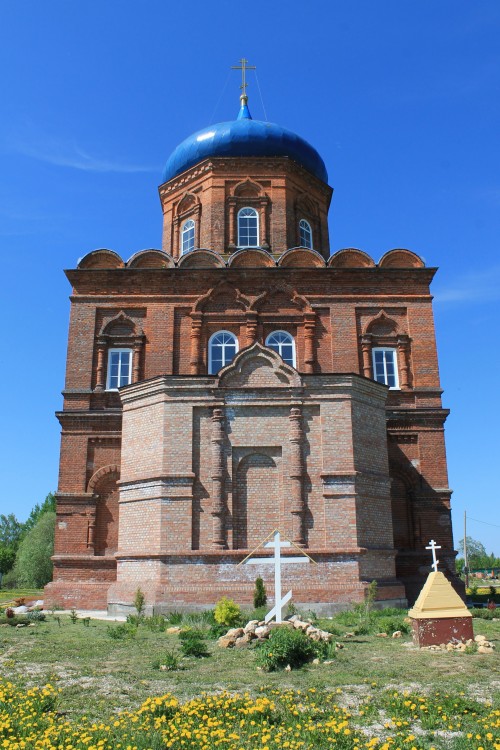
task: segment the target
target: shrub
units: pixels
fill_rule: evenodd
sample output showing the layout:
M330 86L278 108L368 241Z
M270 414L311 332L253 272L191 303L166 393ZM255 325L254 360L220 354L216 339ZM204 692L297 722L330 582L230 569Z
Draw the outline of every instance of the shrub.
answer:
M471 608L470 611L473 617L473 618L477 618L487 620L492 620L500 617L500 609L491 610L484 608Z
M15 626L19 624L23 624L26 625L30 623L30 621L26 615L13 615L8 617L6 616L0 616L0 625L7 624L11 626Z
M391 634L398 630L404 633L410 632L411 628L410 623L406 622L403 614L398 616L380 617L376 619L375 623L377 631Z
M209 655L205 641L205 634L202 630L190 629L183 631L178 635L181 640L181 651L184 656L193 656L199 658L204 657Z
M152 632L164 632L167 625L167 621L163 615L158 614L147 617L138 616L137 620L141 622L146 628Z
M230 627L236 626L241 620L241 608L232 600L222 597L217 603L214 613L214 616L217 623Z
M152 668L157 670L162 669L165 671L174 671L179 669L180 660L178 654L172 650L168 650L161 655L154 659L152 664Z
M267 671L271 671L288 666L295 668L299 668L316 657L319 653L323 654L325 644L320 644L312 641L300 630L281 627L272 630L269 640L265 641L259 648L257 659L260 666Z
M170 625L175 626L181 625L184 619L184 613L177 611L172 611L165 616L167 620Z
M333 620L325 619L320 619L317 624L317 628L318 627L327 632L333 635L338 636L341 634L341 630L339 628Z
M223 625L215 623L211 626L207 632L207 637L213 640L216 640L227 633L227 627Z
M127 622L114 626L107 626L107 632L108 636L115 640L123 640L128 639L135 638L137 631L137 626Z
M258 576L255 581L255 585L253 599L253 604L255 609L266 606L267 602L267 595L265 586L262 578Z
M33 622L40 622L45 620L46 616L44 612L40 610L36 610L29 611L26 616L29 621Z
M192 626L213 626L216 622L213 609L209 609L198 612L190 613L184 617L184 621L187 625Z
M144 612L145 602L145 596L140 587L135 591L134 602L134 607L136 610L138 618L142 616Z

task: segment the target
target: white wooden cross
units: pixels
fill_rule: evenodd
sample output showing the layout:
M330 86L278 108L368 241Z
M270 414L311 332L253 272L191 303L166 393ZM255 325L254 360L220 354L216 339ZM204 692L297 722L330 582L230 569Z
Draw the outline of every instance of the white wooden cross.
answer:
M438 568L438 566L437 568L439 562L436 558L436 551L437 549L441 549L441 546L437 545L435 541L431 540L429 543L429 545L424 549L428 549L432 551L433 562L432 565L434 572L437 572Z
M281 541L280 532L276 530L273 533L273 540L265 542L262 546L265 548L274 548L274 557L249 557L242 561L246 564L252 564L257 565L261 564L274 565L275 573L275 605L265 617L266 624L274 617L277 623L282 623L282 609L287 602L291 599L292 594L291 590L282 597L281 580L281 564L298 564L314 562L306 553L302 553L302 556L281 556L281 549L292 546L291 542L287 540Z

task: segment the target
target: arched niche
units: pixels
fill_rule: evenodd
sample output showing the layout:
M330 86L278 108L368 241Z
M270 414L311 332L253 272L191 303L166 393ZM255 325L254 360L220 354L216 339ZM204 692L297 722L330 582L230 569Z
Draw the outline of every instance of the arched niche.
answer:
M145 268L167 268L174 267L175 263L172 257L167 253L161 250L155 249L144 249L134 254L127 262L127 267L140 269Z
M256 248L245 248L235 252L229 259L228 266L236 268L274 267L276 264L272 257L264 250Z
M235 186L233 191L233 195L238 198L256 198L260 196L263 192L262 186L258 183L247 178L247 179L239 183Z
M208 290L206 294L200 296L196 301L193 307L193 313L211 312L212 311L216 312L220 310L219 300L224 300L224 305L225 309L234 309L247 310L249 306L249 302L247 298L242 295L239 289L231 285L223 278L215 287Z
M378 265L382 268L421 268L425 266L424 262L418 255L407 249L393 249L384 254L384 255L380 260Z
M394 469L391 473L391 505L393 532L393 540L395 549L402 550L415 549L414 509L413 506L415 494L413 484L410 478L407 474Z
M380 337L395 336L398 331L398 325L396 321L388 316L384 311L380 311L366 326L364 333L373 335L378 338Z
M246 454L241 457L235 468L233 479L233 502L232 513L233 535L233 548L238 549L245 549L252 548L259 544L265 536L280 525L280 482L279 469L277 464L278 456L269 455L274 451L257 449L248 449Z
M105 248L92 251L84 256L78 263L77 268L82 269L101 269L124 268L124 260L114 251Z
M326 264L324 259L316 250L298 247L296 248L292 248L284 252L277 261L277 265L281 267L298 268L314 268L312 267L324 268Z
M374 260L365 252L355 248L346 248L338 251L329 259L328 266L334 268L362 268L375 267Z
M218 268L225 267L225 263L219 254L211 250L203 249L196 249L181 256L177 264L179 268Z
M118 465L109 465L98 470L91 478L88 485L88 492L93 493L96 497L95 521L93 535L94 554L100 556L114 555L118 547L119 513L119 492L117 483L120 475Z
M192 193L185 193L179 202L176 207L176 215L179 217L184 217L194 211L197 211L200 204L200 201L198 197Z

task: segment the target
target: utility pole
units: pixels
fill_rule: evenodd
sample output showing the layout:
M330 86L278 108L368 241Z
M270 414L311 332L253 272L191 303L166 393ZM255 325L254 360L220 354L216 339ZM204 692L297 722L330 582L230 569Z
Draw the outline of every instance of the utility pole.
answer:
M470 587L469 586L469 576L468 559L467 549L466 526L466 511L464 511L464 564L465 580L466 588Z

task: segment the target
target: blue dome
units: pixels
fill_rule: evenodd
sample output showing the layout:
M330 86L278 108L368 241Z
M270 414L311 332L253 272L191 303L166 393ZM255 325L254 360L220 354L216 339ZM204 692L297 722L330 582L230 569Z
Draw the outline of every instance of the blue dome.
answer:
M168 181L208 157L286 156L292 159L325 183L329 180L324 162L317 151L306 141L294 133L275 124L252 119L247 104L243 101L237 120L209 126L191 135L178 145L168 159L163 174L163 182Z

